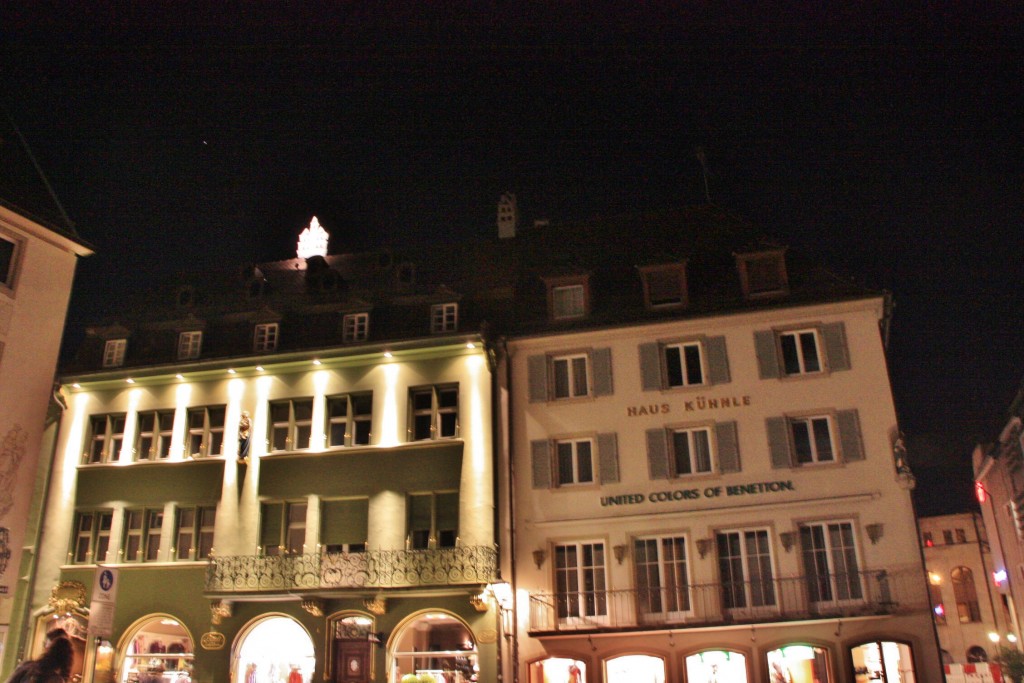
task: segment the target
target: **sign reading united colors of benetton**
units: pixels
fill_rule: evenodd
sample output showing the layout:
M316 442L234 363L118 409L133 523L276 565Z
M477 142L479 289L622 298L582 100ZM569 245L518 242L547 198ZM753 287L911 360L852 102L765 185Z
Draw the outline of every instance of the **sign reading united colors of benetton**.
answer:
M712 486L701 488L678 489L610 496L601 497L601 507L639 504L644 502L657 503L692 500L703 498L709 499L725 497L753 495L768 493L776 493L786 491L795 491L795 486L791 480L771 481L722 486Z

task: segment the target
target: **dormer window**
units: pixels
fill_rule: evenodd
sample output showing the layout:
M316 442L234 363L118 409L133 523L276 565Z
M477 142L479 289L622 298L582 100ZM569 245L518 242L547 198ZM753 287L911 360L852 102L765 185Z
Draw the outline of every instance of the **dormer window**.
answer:
M431 332L435 334L457 331L458 322L458 303L445 303L431 306Z
M740 277L742 290L745 297L771 296L788 293L788 278L785 263L785 249L780 249L771 251L746 254L737 254L737 267Z
M546 279L548 294L548 306L551 319L556 320L567 320L583 318L589 313L589 278L586 275Z
M672 264L641 267L640 271L643 287L645 304L648 309L655 309L676 308L685 306L688 300L686 286L685 263L676 263Z
M365 313L347 314L343 316L343 342L346 343L366 341L368 335L369 313Z
M123 338L119 339L112 339L105 342L102 365L106 368L121 367L124 363L127 340Z
M279 323L269 323L265 324L256 324L254 334L254 345L253 349L256 353L276 351L278 345L279 327Z
M178 360L190 360L199 358L200 354L203 332L197 330L195 331L187 331L179 333L177 356Z

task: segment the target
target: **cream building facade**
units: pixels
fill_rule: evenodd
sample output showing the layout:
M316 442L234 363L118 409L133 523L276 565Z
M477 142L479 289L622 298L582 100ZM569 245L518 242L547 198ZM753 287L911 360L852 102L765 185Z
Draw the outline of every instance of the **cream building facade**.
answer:
M625 245L597 241L593 230L558 236L577 258L574 269L543 280L548 290L547 325L508 342L507 386L511 420L508 443L511 533L504 541L516 591L505 612L516 650L514 679L538 683L654 681L792 683L942 680L910 497L914 479L898 455L897 426L883 345L891 311L885 294L816 289L793 255L773 244L738 242L711 211L698 232L715 232L717 247L694 240L687 217L632 226L631 234L655 234L675 245L675 258L644 262ZM573 288L577 299L560 308L561 288ZM600 310L614 294L614 314ZM619 267L619 278L608 278L603 270Z

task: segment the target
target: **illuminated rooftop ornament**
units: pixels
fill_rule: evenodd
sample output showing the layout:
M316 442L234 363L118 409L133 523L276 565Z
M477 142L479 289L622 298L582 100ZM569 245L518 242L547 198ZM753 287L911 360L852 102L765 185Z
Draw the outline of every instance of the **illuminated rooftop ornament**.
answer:
M299 238L297 248L297 256L302 259L307 259L313 256L326 256L328 247L329 235L326 230L322 228L317 218L314 215L308 227L301 232Z

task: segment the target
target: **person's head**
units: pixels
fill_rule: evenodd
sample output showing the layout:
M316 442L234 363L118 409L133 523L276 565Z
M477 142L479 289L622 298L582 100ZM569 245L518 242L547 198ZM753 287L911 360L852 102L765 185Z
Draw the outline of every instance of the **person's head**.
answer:
M46 632L44 643L44 647L49 647L52 642L60 638L69 638L68 634L63 628L57 627Z
M57 671L65 678L69 676L73 659L73 650L70 640L66 637L58 637L52 641L38 661L40 667L47 671Z

